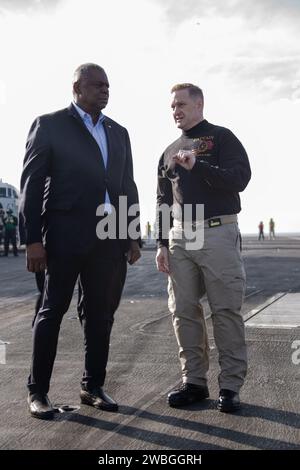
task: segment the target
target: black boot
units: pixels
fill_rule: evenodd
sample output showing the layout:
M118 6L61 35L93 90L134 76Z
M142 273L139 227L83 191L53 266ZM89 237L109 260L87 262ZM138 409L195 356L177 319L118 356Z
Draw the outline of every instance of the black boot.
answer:
M174 390L168 394L168 399L167 397L168 404L172 407L178 407L192 404L196 402L199 402L209 397L209 392L207 386L202 386L190 383L183 383L179 389Z
M222 412L233 412L239 409L240 409L240 401L239 394L236 392L226 389L221 389L219 395L219 397L217 405L217 409Z

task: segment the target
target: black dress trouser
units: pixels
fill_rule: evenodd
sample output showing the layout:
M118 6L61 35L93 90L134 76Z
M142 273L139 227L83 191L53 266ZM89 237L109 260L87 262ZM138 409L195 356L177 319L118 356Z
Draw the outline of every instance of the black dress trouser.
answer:
M114 319L114 314L119 304L126 276L127 265L125 256L122 252L118 240L103 240L98 242L88 254L82 255L56 256L48 254L48 264L40 307L33 326L33 351L30 375L28 379L28 388L31 393L48 393L56 352L59 332L62 319L69 307L78 275L82 294L82 324L84 333L85 361L82 383L83 388L91 389L104 383L109 349L110 334Z

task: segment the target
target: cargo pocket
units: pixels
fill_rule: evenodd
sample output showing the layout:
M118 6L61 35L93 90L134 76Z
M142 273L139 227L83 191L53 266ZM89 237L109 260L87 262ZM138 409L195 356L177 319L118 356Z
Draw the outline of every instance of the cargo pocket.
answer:
M240 310L244 299L246 283L246 278L245 271L243 265L239 266L228 266L222 273L222 280L224 284L225 290L225 303L230 309L235 310Z
M219 273L219 275L206 284L208 297L208 298L213 314L223 310L230 310L239 313L243 302L245 290L245 273L242 263L241 266L233 265L227 267Z

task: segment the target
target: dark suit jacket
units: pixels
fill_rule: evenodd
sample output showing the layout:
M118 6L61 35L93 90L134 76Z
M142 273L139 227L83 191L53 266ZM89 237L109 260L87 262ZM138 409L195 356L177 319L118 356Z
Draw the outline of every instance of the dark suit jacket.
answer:
M104 124L108 145L108 161L105 169L101 152L97 143L85 126L73 105L71 107L39 117L33 122L28 137L21 181L21 212L24 217L27 244L44 241L47 251L58 253L83 253L88 251L96 241L96 225L99 219L96 215L96 208L105 202L105 193L107 189L112 203L118 212L118 198L122 195L128 196L128 205L138 203L138 193L134 180L130 142L127 130L106 116ZM127 240L123 245L125 252L128 246Z

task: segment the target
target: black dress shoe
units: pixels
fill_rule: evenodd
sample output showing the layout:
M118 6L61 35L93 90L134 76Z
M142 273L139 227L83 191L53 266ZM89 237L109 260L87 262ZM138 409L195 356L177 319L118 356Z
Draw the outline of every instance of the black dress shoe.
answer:
M80 393L81 403L95 407L95 408L107 411L118 411L118 404L107 394L103 391L102 387L97 387L90 390L81 389Z
M219 395L219 397L217 405L217 409L222 412L233 412L239 409L240 409L240 401L239 394L236 392L226 389L221 389Z
M54 418L54 413L55 411L47 395L38 393L34 393L32 394L28 394L28 399L27 399L31 416L41 419L47 419L49 420Z
M209 397L209 392L207 387L194 384L190 383L183 383L180 388L172 391L168 395L167 399L169 406L173 407L177 407L189 405L194 403L199 402Z

